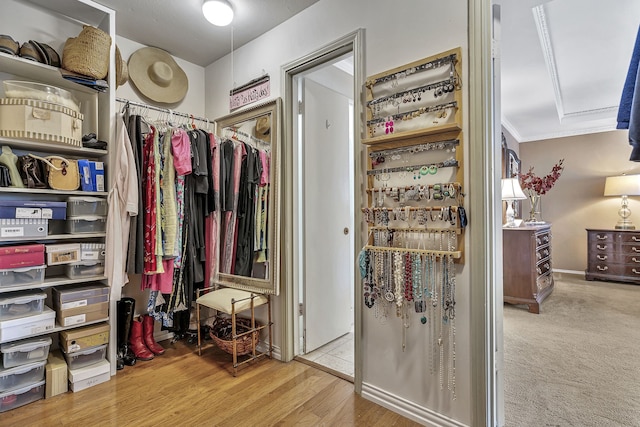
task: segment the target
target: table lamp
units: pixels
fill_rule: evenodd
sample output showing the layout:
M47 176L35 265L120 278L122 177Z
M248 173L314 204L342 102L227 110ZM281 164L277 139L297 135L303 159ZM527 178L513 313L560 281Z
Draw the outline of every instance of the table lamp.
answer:
M633 175L626 175L607 177L605 183L604 196L621 196L621 207L618 212L620 219L614 229L628 229L633 230L635 227L629 218L631 214L631 212L628 206L628 196L636 196L640 195L640 175L637 174Z
M516 227L514 216L513 202L516 200L521 200L526 199L526 196L522 190L517 178L507 178L501 180L502 200L507 202L506 221L503 227Z

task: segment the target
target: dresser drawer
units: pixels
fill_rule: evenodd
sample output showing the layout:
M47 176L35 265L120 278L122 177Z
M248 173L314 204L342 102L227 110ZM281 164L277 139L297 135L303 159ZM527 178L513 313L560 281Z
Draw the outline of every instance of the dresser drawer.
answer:
M542 246L547 245L550 243L551 237L549 231L537 234L536 235L536 246L538 247Z
M547 275L551 272L551 263L550 259L549 259L539 262L536 266L536 272L538 276L542 276Z
M616 264L601 262L596 263L589 265L589 272L603 275L620 276L624 276L635 277L640 278L640 266L621 264Z
M553 283L552 277L550 273L542 276L539 276L536 281L536 285L538 293L550 287Z
M547 246L538 247L536 250L536 262L538 262L550 257L551 253L551 249L549 245L545 245Z
M640 254L632 254L621 252L603 252L590 252L589 259L589 263L592 264L600 262L606 264L612 263L623 264L638 264L640 267Z

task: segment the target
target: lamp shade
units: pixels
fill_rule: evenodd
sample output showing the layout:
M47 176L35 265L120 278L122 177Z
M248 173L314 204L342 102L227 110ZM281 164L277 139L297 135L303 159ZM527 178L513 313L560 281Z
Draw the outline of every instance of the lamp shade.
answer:
M522 189L517 178L507 178L501 180L502 200L521 200L527 198Z
M607 177L605 183L604 196L635 196L640 195L640 177L639 173L634 175L626 175Z
M234 16L233 10L230 4L225 0L205 0L202 5L202 10L203 14L208 21L214 25L219 26L226 26L230 24Z

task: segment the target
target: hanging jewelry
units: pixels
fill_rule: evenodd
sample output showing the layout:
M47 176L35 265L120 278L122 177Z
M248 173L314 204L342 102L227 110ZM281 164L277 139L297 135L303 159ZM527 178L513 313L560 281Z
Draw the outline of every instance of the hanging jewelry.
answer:
M395 290L394 295L397 308L401 307L403 302L403 286L404 282L403 271L403 262L401 253L398 251L393 252L394 270L394 278Z

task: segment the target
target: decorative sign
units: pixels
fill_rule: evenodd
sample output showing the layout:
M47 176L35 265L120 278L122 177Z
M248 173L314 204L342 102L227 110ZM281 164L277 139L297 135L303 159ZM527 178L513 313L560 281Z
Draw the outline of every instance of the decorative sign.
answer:
M270 78L268 75L261 77L230 91L230 110L234 110L251 103L256 102L269 97L270 95Z

